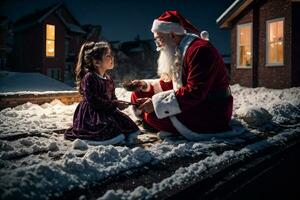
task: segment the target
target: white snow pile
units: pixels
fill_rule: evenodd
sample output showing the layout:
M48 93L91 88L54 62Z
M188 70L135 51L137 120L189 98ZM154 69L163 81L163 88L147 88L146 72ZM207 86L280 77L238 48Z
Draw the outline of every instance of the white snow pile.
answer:
M238 121L244 121L254 128L267 123L286 123L296 125L262 143L254 144L257 146L249 146L239 151L227 151L220 155L213 154L209 149L217 147L225 147L229 144L244 142L240 139L224 140L217 140L194 142L182 141L178 143L166 141L161 144L157 144L145 149L139 147L133 148L118 146L91 146L84 141L78 139L72 142L64 139L62 134L54 134L52 130L65 129L72 125L73 114L77 105L64 105L58 100L41 105L28 103L12 108L8 108L0 111L0 199L48 199L52 197L58 197L68 190L77 187L85 187L90 184L124 172L130 174L132 170L142 166L155 164L167 159L178 157L194 156L205 154L207 158L186 168L179 168L173 176L167 178L160 183L156 183L150 188L139 187L132 191L108 191L103 198L108 200L112 196L133 199L144 199L168 188L173 188L176 184L188 181L196 174L203 177L206 171L211 172L218 166L238 160L258 151L262 148L266 148L270 145L282 144L293 136L299 134L300 115L299 111L300 99L300 88L294 88L282 90L274 90L263 88L254 89L233 85L232 90L235 102L234 111L234 119ZM118 87L115 92L119 99L129 101L130 93ZM134 120L136 119L130 108L124 111ZM10 136L17 137L9 140L5 139Z
M11 134L15 135L20 133L35 134L39 134L43 132L48 132L54 130L60 129L64 129L72 125L72 120L75 108L76 108L77 104L69 105L65 105L58 100L54 100L50 103L46 103L41 105L33 104L29 102L22 105L17 106L13 108L8 108L1 110L0 115L0 132L1 136L3 136Z
M55 93L59 93L74 92L77 91L73 88L61 82L44 75L40 73L26 73L16 72L0 71L0 94L4 95L17 94L38 94Z
M187 167L182 167L177 170L173 175L164 179L158 183L153 183L151 188L147 188L143 186L139 186L132 191L125 191L121 189L117 190L109 190L101 197L96 200L127 199L127 200L148 199L155 198L157 193L174 188L183 184L187 184L193 182L198 178L204 178L212 175L216 172L225 167L237 162L241 161L250 156L260 152L269 147L276 146L284 145L284 142L287 141L292 140L296 135L300 136L300 127L296 130L291 130L282 133L269 139L253 144L247 146L237 151L230 150L224 152L220 155L213 154L198 162L192 164Z
M64 192L75 187L83 187L94 182L99 181L127 170L130 174L130 169L134 169L149 163L155 164L171 157L180 157L200 155L208 152L208 149L214 146L224 146L224 143L209 144L203 143L190 143L174 144L166 143L155 145L149 149L145 149L138 147L131 149L127 147L113 146L89 146L84 141L76 140L68 144L63 141L59 141L52 138L49 142L45 141L40 141L36 138L27 141L24 139L18 142L11 143L1 141L0 146L4 152L0 154L1 161L0 180L0 185L3 191L0 199L14 199L20 197L24 199L48 199L50 195L59 196ZM19 161L15 162L15 158L27 156ZM58 160L53 160L53 158L61 158ZM36 144L40 148L34 147Z
M261 107L255 106L248 106L244 105L238 109L235 114L245 121L245 122L251 126L261 126L270 123L272 119L272 115L265 109Z
M281 124L284 123L297 123L300 118L300 87L296 87L288 89L268 89L263 87L255 88L247 88L236 84L231 87L234 99L234 116L242 119L251 125L258 126L262 125L271 121Z

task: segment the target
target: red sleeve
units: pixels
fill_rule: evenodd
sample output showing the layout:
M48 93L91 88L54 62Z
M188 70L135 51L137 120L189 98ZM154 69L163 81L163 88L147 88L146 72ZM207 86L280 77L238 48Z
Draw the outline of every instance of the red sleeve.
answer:
M187 52L183 68L184 67L187 73L187 81L185 85L180 88L176 91L176 98L178 102L182 112L189 110L201 103L206 97L209 91L216 76L216 68L214 62L215 54L209 46L202 46L194 49L191 53Z

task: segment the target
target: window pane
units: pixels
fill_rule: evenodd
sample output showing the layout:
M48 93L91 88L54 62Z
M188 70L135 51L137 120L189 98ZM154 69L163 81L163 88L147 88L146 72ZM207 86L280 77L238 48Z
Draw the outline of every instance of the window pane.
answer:
M242 66L251 66L251 46L249 45L245 46L240 46L240 61L239 65Z
M240 45L250 45L251 33L251 31L250 26L246 26L248 27L244 27L240 28Z
M269 63L276 63L276 48L274 43L270 43L268 57L269 55Z
M52 25L47 24L46 27L46 39L55 40L55 27L56 26Z
M277 45L277 62L279 63L283 63L283 42L278 42Z
M47 40L46 43L46 56L50 57L54 57L55 55L55 42L50 40Z
M283 33L284 29L283 30L284 23L283 25L283 20L279 20L281 21L277 21L268 23L268 44L267 42L268 48L268 53L267 51L268 59L267 58L269 64L270 64L274 63L279 64L283 63L283 43L284 37Z
M248 25L243 25L239 27L239 34L238 32L239 37L238 46L239 46L238 65L241 66L251 66L252 64L252 48L251 50L252 42L252 28L250 24Z
M278 23L277 21L277 40L279 41L283 41L283 21L279 21Z
M270 42L274 42L276 39L276 23L270 23L269 26L269 40Z

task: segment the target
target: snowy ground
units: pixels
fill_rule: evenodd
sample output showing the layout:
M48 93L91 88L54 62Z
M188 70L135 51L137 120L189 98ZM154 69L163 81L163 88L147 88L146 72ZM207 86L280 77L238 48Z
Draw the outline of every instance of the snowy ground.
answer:
M234 99L234 109L233 124L243 125L247 133L257 134L267 131L274 132L273 136L253 144L248 145L238 150L226 150L221 155L207 150L213 147L223 147L244 142L240 139L234 138L230 140L220 140L213 138L209 141L190 142L184 141L173 141L167 140L161 143L145 148L137 147L131 148L124 146L92 146L81 140L76 140L72 142L63 139L63 135L55 132L60 129L66 129L71 125L73 114L77 104L67 106L56 100L50 103L39 105L28 103L12 108L8 108L0 111L0 199L45 199L61 196L64 192L78 187L83 188L94 182L100 182L109 177L138 168L150 163L154 165L170 158L192 157L206 153L207 157L186 167L179 168L173 175L153 184L151 188L141 185L130 192L117 188L106 192L106 194L98 199L140 199L151 198L159 192L172 188L179 184L185 183L198 176L202 176L208 171L212 170L219 165L227 165L237 160L241 160L273 145L279 145L300 136L300 88L295 88L280 90L274 90L263 88L245 88L238 85L231 86ZM119 99L129 100L130 93L118 87L116 93ZM136 120L130 109L126 109L126 113ZM285 127L278 132L272 129L279 126ZM80 199L86 199L83 195Z

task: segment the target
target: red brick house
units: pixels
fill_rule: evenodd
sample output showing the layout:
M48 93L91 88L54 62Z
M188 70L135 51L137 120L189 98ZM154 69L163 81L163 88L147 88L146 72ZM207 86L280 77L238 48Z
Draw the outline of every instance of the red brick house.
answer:
M287 88L296 86L300 86L300 27L299 23L300 15L300 0L237 0L216 20L220 28L227 28L231 30L231 77L232 83L238 83L244 86L253 87L263 86L270 88Z
M64 81L73 70L75 57L77 54L84 39L86 32L81 27L79 23L72 15L65 6L64 4L59 4L52 6L23 17L15 22L14 27L14 47L13 51L14 61L15 61L13 71L32 72L39 72L49 76L58 80Z

